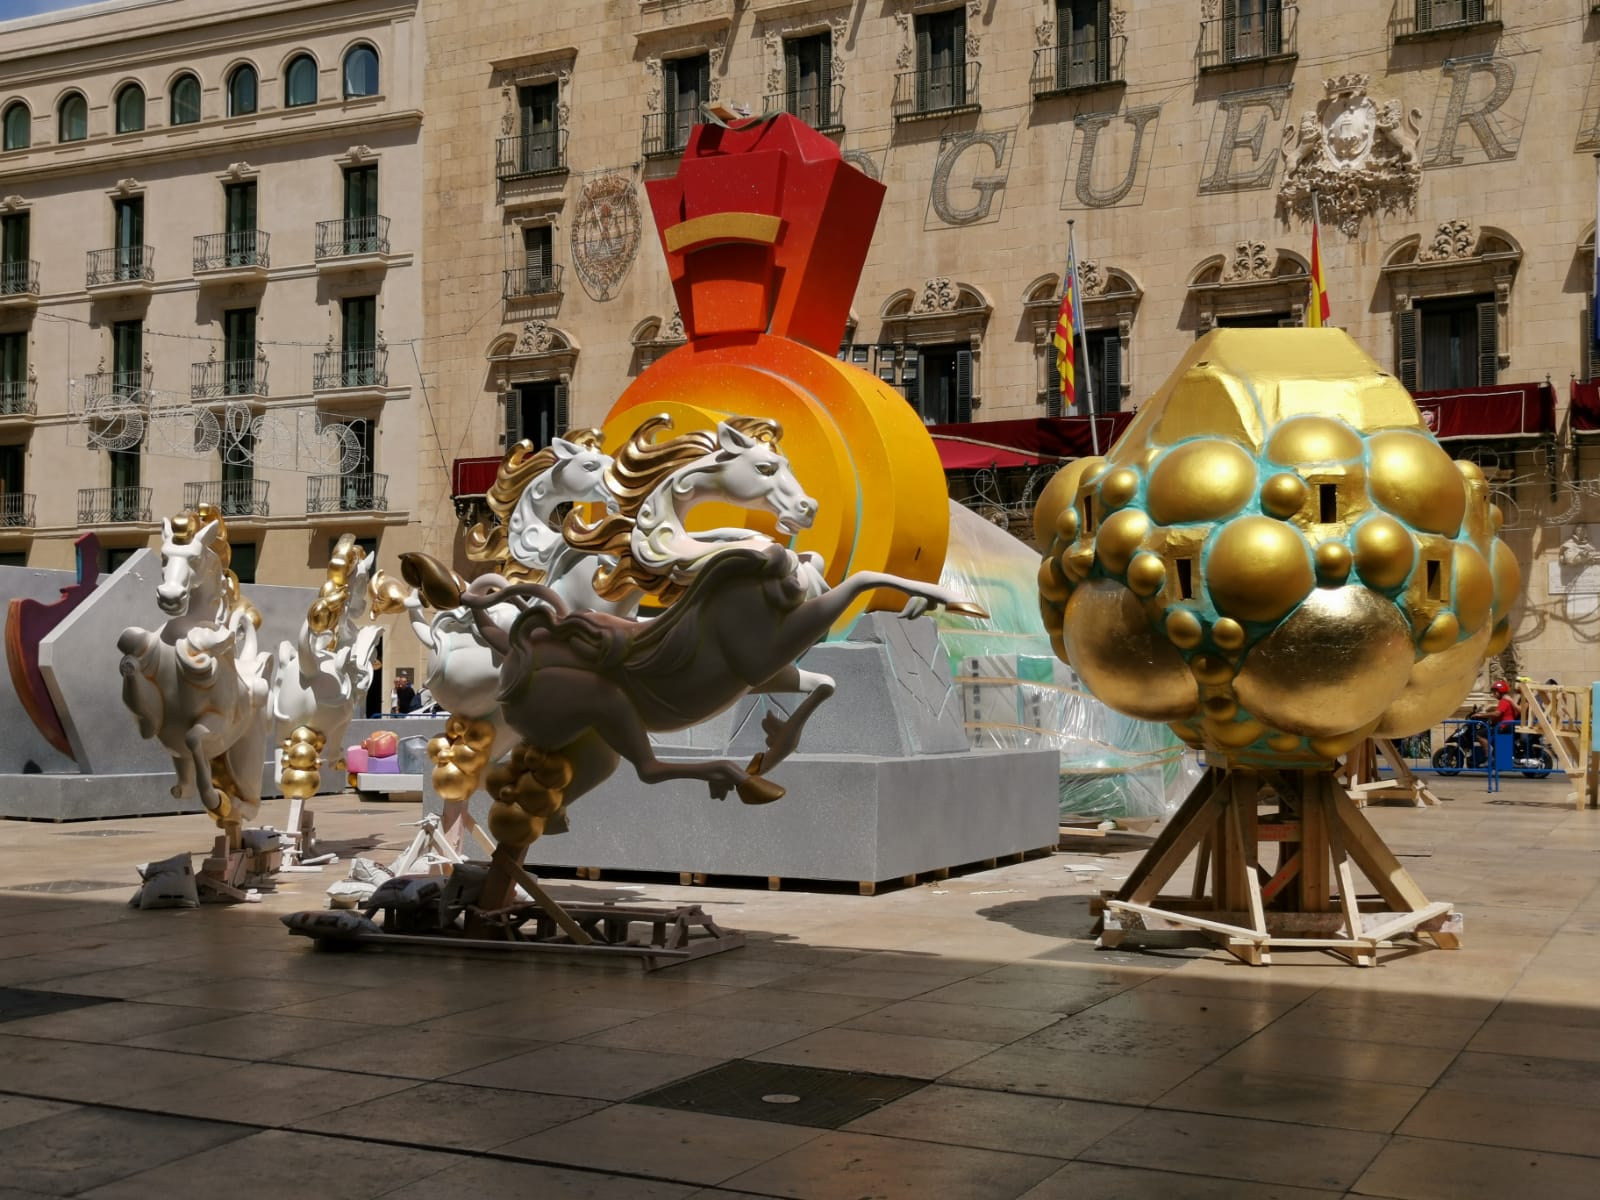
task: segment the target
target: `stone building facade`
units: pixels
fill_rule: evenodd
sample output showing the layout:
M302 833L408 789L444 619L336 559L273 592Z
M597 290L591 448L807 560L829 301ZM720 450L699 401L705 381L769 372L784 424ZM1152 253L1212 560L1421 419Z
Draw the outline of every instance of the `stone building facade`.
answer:
M348 529L382 549L384 560L420 544L417 493L418 428L427 421L417 365L421 359L422 24L407 0L261 0L224 6L206 0L118 0L0 24L0 488L0 562L70 568L77 534L99 532L107 568L141 546L158 546L162 518L198 501L217 502L229 520L234 566L248 583L309 584L322 579L332 541Z
M1585 432L1569 428L1568 394L1590 378L1593 338L1586 331L1600 133L1600 16L1578 0L1354 0L1336 5L1254 0L585 0L530 9L489 0L422 0L428 36L425 261L426 384L450 415L424 435L419 502L430 513L454 493L467 508L475 486L468 461L454 481L436 464L496 456L506 437L597 421L633 376L681 337L642 184L674 169L689 124L706 100L793 111L836 137L849 159L889 188L843 355L897 384L930 423L1016 421L1061 411L1048 351L1070 221L1077 235L1096 406L1133 408L1158 385L1194 338L1215 325L1303 323L1315 194L1334 321L1429 403L1453 450L1491 469L1530 582L1518 640L1521 670L1576 681L1600 673L1600 579L1555 551L1594 510ZM446 551L455 528L442 521L429 534Z

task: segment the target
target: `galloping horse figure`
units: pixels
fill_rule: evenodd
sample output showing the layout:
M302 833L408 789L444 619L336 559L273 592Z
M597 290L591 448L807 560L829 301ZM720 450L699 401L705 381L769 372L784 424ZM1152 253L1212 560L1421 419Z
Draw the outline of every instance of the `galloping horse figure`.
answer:
M170 794L179 799L196 794L217 825L234 827L254 816L259 805L272 654L256 649L260 614L239 594L237 577L227 568L230 553L225 525L215 506L205 505L163 523L162 580L157 589L157 603L168 619L157 632L130 626L119 635L124 703L136 716L141 736L155 738L170 752L178 779Z
M857 573L832 590L815 594L820 571L801 555L742 531L699 559L687 585L664 614L647 623L569 609L551 587L487 574L468 584L426 555L403 555L403 573L435 607L462 606L474 615L480 634L502 659L500 698L504 719L523 740L506 763L490 771L490 830L502 855L519 864L532 840L565 826L565 807L610 776L624 757L646 784L684 777L705 780L714 799L735 791L745 803L769 803L785 793L764 775L796 749L804 723L833 687L814 690L789 718L768 718L766 749L747 767L728 761L665 761L656 756L648 736L707 721L752 692L794 690L797 658L821 640L858 597L876 588L895 588L913 597L901 615L916 618L934 604L971 615L982 611L943 588L876 572ZM774 424L772 441L761 441L754 474L762 479L794 478L775 446L779 432ZM817 505L796 487L780 509L780 519L797 530L811 524ZM494 908L509 899L513 877L497 868L486 884L479 908ZM661 573L622 554L616 580L625 570L638 587L665 582ZM490 612L508 603L523 610L508 631ZM735 441L717 452L724 464L755 449Z
M301 627L298 643L280 642L271 691L271 710L285 755L280 777L285 796L314 796L320 785L321 752L331 746L336 769L343 770L343 741L356 703L364 698L372 680L374 655L381 630L377 625L359 626L373 608L373 597L368 593L376 559L357 546L355 534L342 534L330 556L326 578Z

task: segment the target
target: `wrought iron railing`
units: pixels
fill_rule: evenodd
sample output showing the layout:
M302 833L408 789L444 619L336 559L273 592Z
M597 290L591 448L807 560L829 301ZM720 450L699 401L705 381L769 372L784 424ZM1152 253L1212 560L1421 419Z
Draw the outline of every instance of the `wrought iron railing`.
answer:
M249 229L195 236L193 246L193 269L195 273L250 267L266 267L270 265L268 232Z
M384 215L321 221L316 226L315 258L323 260L370 254L387 254L390 248L389 237L390 219Z
M36 413L37 382L26 379L18 380L0 380L0 416L32 415Z
M87 252L86 286L91 287L129 282L154 281L153 248L146 245L127 245Z
M239 396L253 396L264 397L268 395L268 362L265 358L253 357L240 359L214 360L191 364L191 399L215 399Z
M152 489L148 487L124 486L114 487L82 488L78 492L78 525L83 526L120 522L150 522L152 518L151 499Z
M339 512L387 512L387 474L360 473L309 476L307 483L307 514Z
M1124 57L1127 39L1124 35L1074 39L1068 42L1039 48L1035 51L1031 87L1036 97L1124 81Z
M34 260L17 260L0 262L0 296L37 295L39 291L39 263Z
M1236 12L1202 22L1197 60L1201 70L1221 69L1244 63L1297 55L1297 5L1288 3L1277 5L1269 1L1244 12Z
M29 528L35 526L35 494L19 492L0 493L0 527L13 528Z
M698 121L698 112L681 111L646 113L643 118L642 154L646 157L658 157L681 153L686 146L693 128Z
M948 66L939 66L896 73L892 113L898 119L979 107L980 62L969 61Z
M350 388L384 387L388 385L386 348L361 347L353 349L319 352L314 357L313 390L318 392Z
M497 142L496 167L497 178L506 181L566 170L566 148L568 132L565 128L500 137Z
M1395 40L1427 37L1434 34L1457 32L1473 26L1496 23L1501 20L1499 0L1397 0L1390 23Z
M251 478L185 482L184 491L184 507L193 511L199 504L207 503L216 507L224 517L270 516L268 500L269 481Z
M94 372L84 376L84 392L87 399L92 402L117 397L132 399L148 389L151 377L142 369Z
M814 87L767 94L765 107L767 111L781 111L793 115L819 131L838 131L844 129L842 120L844 89L843 84L835 84L826 89Z
M503 299L507 300L526 299L559 295L561 291L562 268L558 264L545 268L526 268L506 270L504 274Z

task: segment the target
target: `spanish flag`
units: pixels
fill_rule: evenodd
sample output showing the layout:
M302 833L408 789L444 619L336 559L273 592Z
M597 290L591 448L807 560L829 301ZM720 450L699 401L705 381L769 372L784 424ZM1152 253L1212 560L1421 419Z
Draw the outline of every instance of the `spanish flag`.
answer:
M1063 289L1063 293L1053 340L1057 355L1057 366L1060 383L1062 413L1072 413L1076 408L1075 344L1077 328L1076 265L1075 256L1069 242L1068 264Z
M1320 253L1319 224L1314 214L1313 223L1310 265L1310 293L1306 321L1307 327L1320 328L1326 326L1331 315Z

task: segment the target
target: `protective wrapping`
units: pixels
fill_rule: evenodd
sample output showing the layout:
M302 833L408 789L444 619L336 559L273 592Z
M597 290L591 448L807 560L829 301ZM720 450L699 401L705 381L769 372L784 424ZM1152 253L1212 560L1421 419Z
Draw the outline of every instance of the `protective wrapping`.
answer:
M1038 608L1037 578L1040 556L1033 548L958 504L951 503L951 537L940 584L977 599L991 612L988 621L938 615L940 636L961 693L965 722L974 748L1056 748L1061 755L1060 800L1062 817L1165 817L1175 810L1199 776L1199 767L1167 727L1122 716L1099 702L1085 690L1072 669L1054 657Z

